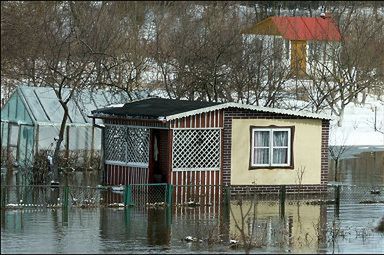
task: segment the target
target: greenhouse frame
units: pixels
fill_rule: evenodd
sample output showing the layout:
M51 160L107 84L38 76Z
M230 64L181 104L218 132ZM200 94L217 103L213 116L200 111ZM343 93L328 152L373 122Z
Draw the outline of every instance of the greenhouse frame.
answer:
M5 162L12 162L13 165L24 166L32 166L36 153L42 151L50 151L53 155L56 139L58 135L64 112L52 87L35 87L24 85L19 85L9 99L1 109L1 124L2 168ZM76 92L68 103L69 113L63 143L62 141L61 150L70 151L100 151L101 147L101 126L97 125L100 120L92 120L89 116L92 110L110 105L124 103L130 101L128 97L121 93L106 91L85 89ZM64 96L69 94L69 88L63 91Z

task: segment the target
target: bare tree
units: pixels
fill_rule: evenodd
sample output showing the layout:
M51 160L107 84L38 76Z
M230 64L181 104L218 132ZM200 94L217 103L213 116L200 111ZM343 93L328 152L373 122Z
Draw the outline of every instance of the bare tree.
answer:
M328 106L334 114L339 117L338 125L341 127L345 108L348 104L353 102L357 103L357 96L363 92L363 97L362 102L364 102L367 91L373 91L382 86L383 74L383 61L384 48L378 43L383 42L384 23L384 19L373 20L370 16L362 12L360 9L351 8L339 14L344 23L340 24L341 29L342 39L340 43L312 43L313 52L310 52L312 59L308 76L311 81L305 88L316 111L320 110Z
M27 35L31 35L29 43L22 45L16 45L13 54L6 57L4 61L8 61L13 55L18 61L9 61L11 68L9 72L13 70L17 80L26 81L36 86L43 85L52 87L64 112L62 118L53 158L53 165L54 179L58 179L58 154L62 143L67 122L69 118L68 103L78 91L96 82L98 68L97 63L104 54L103 50L108 48L109 41L105 40L103 31L99 31L101 27L98 19L105 9L106 3L86 2L29 2L25 3L11 4L12 12L22 15L29 13L28 18L20 21L11 21L12 15L7 18L7 29L2 30L8 39L7 47L14 47L9 45L9 41L18 39L24 36L17 33L13 33L12 26L26 27L30 21L33 26L33 31L26 31Z
M96 83L98 86L126 93L128 97L132 100L134 91L145 88L143 85L147 82L143 76L148 69L150 63L147 52L148 50L148 23L147 19L149 3L136 1L132 2L112 2L108 3L108 11L101 22L108 36L105 37L112 41L108 44L108 48L103 49L103 52L109 51L100 61L100 74Z

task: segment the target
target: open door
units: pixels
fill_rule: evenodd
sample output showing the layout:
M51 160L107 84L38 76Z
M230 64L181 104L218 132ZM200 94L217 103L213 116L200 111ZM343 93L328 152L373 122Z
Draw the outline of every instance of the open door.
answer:
M149 164L149 183L167 183L168 167L168 152L169 154L168 147L168 130L158 129L151 129L151 140Z

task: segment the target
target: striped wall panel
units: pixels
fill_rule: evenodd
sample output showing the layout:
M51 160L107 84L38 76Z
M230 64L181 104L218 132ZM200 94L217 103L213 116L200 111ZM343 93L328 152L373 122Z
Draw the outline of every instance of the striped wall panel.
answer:
M183 204L192 201L206 205L216 204L221 198L220 186L221 184L221 171L213 170L215 171L201 170L197 171L172 171L170 174L170 183L174 185L174 200L176 204ZM223 110L217 110L215 111L198 114L170 121L169 128L218 128L223 127ZM172 141L173 132L170 132L170 141ZM170 155L170 162L172 162L172 156Z
M148 168L131 167L115 165L107 165L105 166L106 172L106 184L108 185L131 184L135 184L148 183Z
M221 184L220 171L173 171L171 175L171 182L174 186L174 200L176 204L184 204L190 201L193 201L202 205L211 205L217 203L221 198Z
M215 111L198 114L170 121L170 128L200 128L219 127L223 127L223 111L221 110L217 110Z

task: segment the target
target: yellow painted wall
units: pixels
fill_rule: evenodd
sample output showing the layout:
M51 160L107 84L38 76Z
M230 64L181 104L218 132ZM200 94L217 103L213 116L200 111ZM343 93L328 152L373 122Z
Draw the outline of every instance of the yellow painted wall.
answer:
M297 174L298 170L305 168L301 184L321 184L321 138L322 124L321 120L303 119L232 119L232 138L231 161L231 185L290 185L299 184ZM250 154L250 126L271 126L269 125L284 126L295 126L293 141L294 169L255 169L249 170Z
M294 74L299 77L303 77L305 75L306 71L306 62L307 58L306 53L306 41L291 41L291 67L293 74Z

